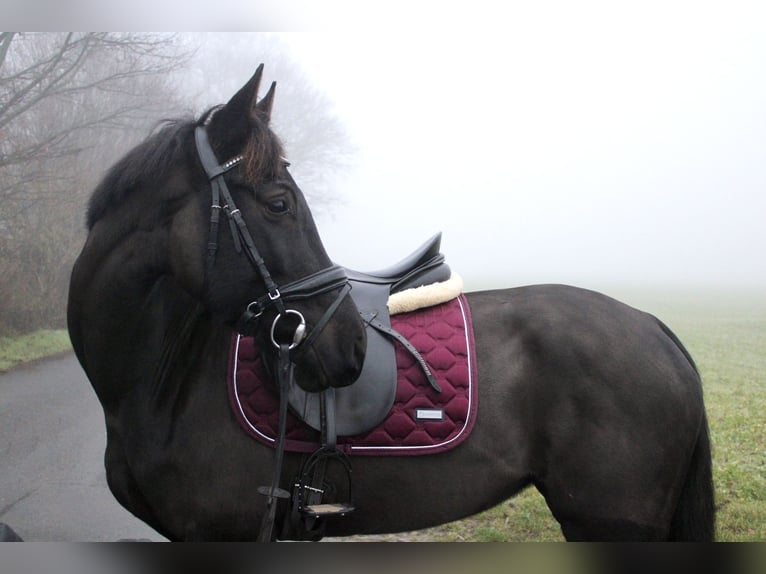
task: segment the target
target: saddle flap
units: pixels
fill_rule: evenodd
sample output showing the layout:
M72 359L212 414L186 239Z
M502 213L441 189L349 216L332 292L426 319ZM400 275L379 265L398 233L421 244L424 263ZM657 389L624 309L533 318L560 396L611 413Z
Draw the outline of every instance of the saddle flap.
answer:
M375 427L386 418L394 403L396 394L397 372L395 349L391 340L376 330L368 327L366 331L367 337L367 348L364 364L358 380L350 386L334 389L335 399L335 432L340 436L352 436L363 433ZM363 283L354 285L351 294L362 316L374 316L381 321L391 324L387 306L388 286ZM313 429L321 431L321 393L312 393L305 391L296 385L292 385L288 395L288 401L293 412Z
M392 267L373 273L364 273L347 270L348 279L352 287L350 294L363 319L367 324L367 349L361 375L351 386L334 389L335 428L330 434L340 436L352 436L364 433L374 428L387 417L395 401L397 377L396 352L392 339L397 339L411 351L416 358L420 357L419 353L405 340L390 328L389 298L392 293L447 281L452 273L440 251L441 233L433 236L408 257ZM322 393L308 393L293 383L287 396L291 410L310 427L318 431L322 431ZM423 370L434 389L440 390L425 363L420 359Z

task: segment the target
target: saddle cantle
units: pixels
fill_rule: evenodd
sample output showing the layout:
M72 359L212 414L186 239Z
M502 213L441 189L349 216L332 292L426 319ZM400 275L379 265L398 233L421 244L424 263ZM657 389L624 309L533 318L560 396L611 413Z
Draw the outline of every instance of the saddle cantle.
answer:
M334 421L332 434L342 436L358 435L377 426L391 410L396 393L397 373L394 339L398 340L417 360L434 388L440 390L427 365L418 352L407 340L391 328L391 320L387 304L391 294L445 281L450 278L451 271L440 251L441 232L432 237L409 256L393 266L375 272L362 272L346 269L352 289L350 294L367 326L367 348L364 365L358 380L350 386L331 390L325 394L307 392L296 385L292 385L288 398L291 409L313 429L320 430L323 413L327 420Z

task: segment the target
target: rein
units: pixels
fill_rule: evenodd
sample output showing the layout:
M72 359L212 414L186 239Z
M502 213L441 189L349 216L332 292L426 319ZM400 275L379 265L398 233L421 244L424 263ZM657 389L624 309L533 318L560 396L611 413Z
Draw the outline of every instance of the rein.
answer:
M243 160L241 155L219 163L211 146L204 125L195 128L195 143L201 163L211 185L212 195L210 222L207 250L207 271L212 274L218 247L218 238L221 210L226 214L237 254L243 251L265 284L266 293L249 303L236 323L235 330L244 335L252 335L259 326L259 319L266 310L273 308L278 312L271 325L270 339L277 352L277 375L280 391L279 426L276 461L270 486L258 488L258 492L267 496L267 508L262 521L258 539L262 541L271 541L278 498L289 498L290 494L279 488L284 450L288 397L288 390L294 381L294 363L319 336L352 288L344 269L336 264L282 286L276 284L257 248L241 212L237 207L223 176ZM306 300L334 290L339 290L337 297L327 308L316 324L309 329L301 312L286 307L286 302ZM277 323L288 315L294 315L299 321L291 339L282 342L275 340Z

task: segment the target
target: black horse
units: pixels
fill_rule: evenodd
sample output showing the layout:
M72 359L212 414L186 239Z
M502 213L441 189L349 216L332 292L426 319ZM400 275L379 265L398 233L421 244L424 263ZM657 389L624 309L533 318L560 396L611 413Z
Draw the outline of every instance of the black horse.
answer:
M365 329L339 270L324 251L304 197L289 174L282 147L269 127L274 87L258 102L261 68L229 102L194 121L170 122L116 163L94 192L87 214L88 239L72 273L67 321L74 349L104 409L107 437L105 464L109 488L122 505L171 540L255 539L267 504L255 489L271 481L276 451L253 441L241 430L232 414L224 382L232 330L251 330L272 364L278 363L268 330L277 321L276 346L300 346L294 360L296 382L309 391L352 384L361 372L366 348ZM480 407L475 429L464 443L447 453L414 457L358 457L353 460L354 513L326 523L326 535L374 534L419 529L459 519L492 507L532 484L541 492L568 540L712 540L715 532L709 437L700 378L691 357L670 330L654 317L595 292L555 284L468 293L475 331ZM285 453L282 488L299 471L302 455ZM275 532L280 532L284 517L277 511ZM303 317L309 333L296 332Z

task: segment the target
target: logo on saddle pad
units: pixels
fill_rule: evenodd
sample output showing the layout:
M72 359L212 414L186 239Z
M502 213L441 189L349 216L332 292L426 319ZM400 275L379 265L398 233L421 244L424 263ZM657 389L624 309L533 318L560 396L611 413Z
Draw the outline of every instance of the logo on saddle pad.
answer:
M422 365L399 340L394 341L395 362L390 399L387 391L373 393L373 401L380 403L370 406L368 415L361 416L358 412L345 418L343 410L366 400L367 393L359 383L335 391L336 395L347 393L346 397L340 396L337 402L338 435L336 448L350 455L417 455L444 452L460 444L470 433L475 422L478 398L473 335L468 302L461 294L448 302L416 311L391 316L391 328L406 339L425 362L434 380L429 382ZM276 447L279 396L261 360L260 353L251 337L234 336L230 355L228 381L229 395L234 413L244 430L261 443ZM291 399L291 411L288 417L285 447L288 451L310 453L318 448L321 436L316 427L301 420L299 406Z

